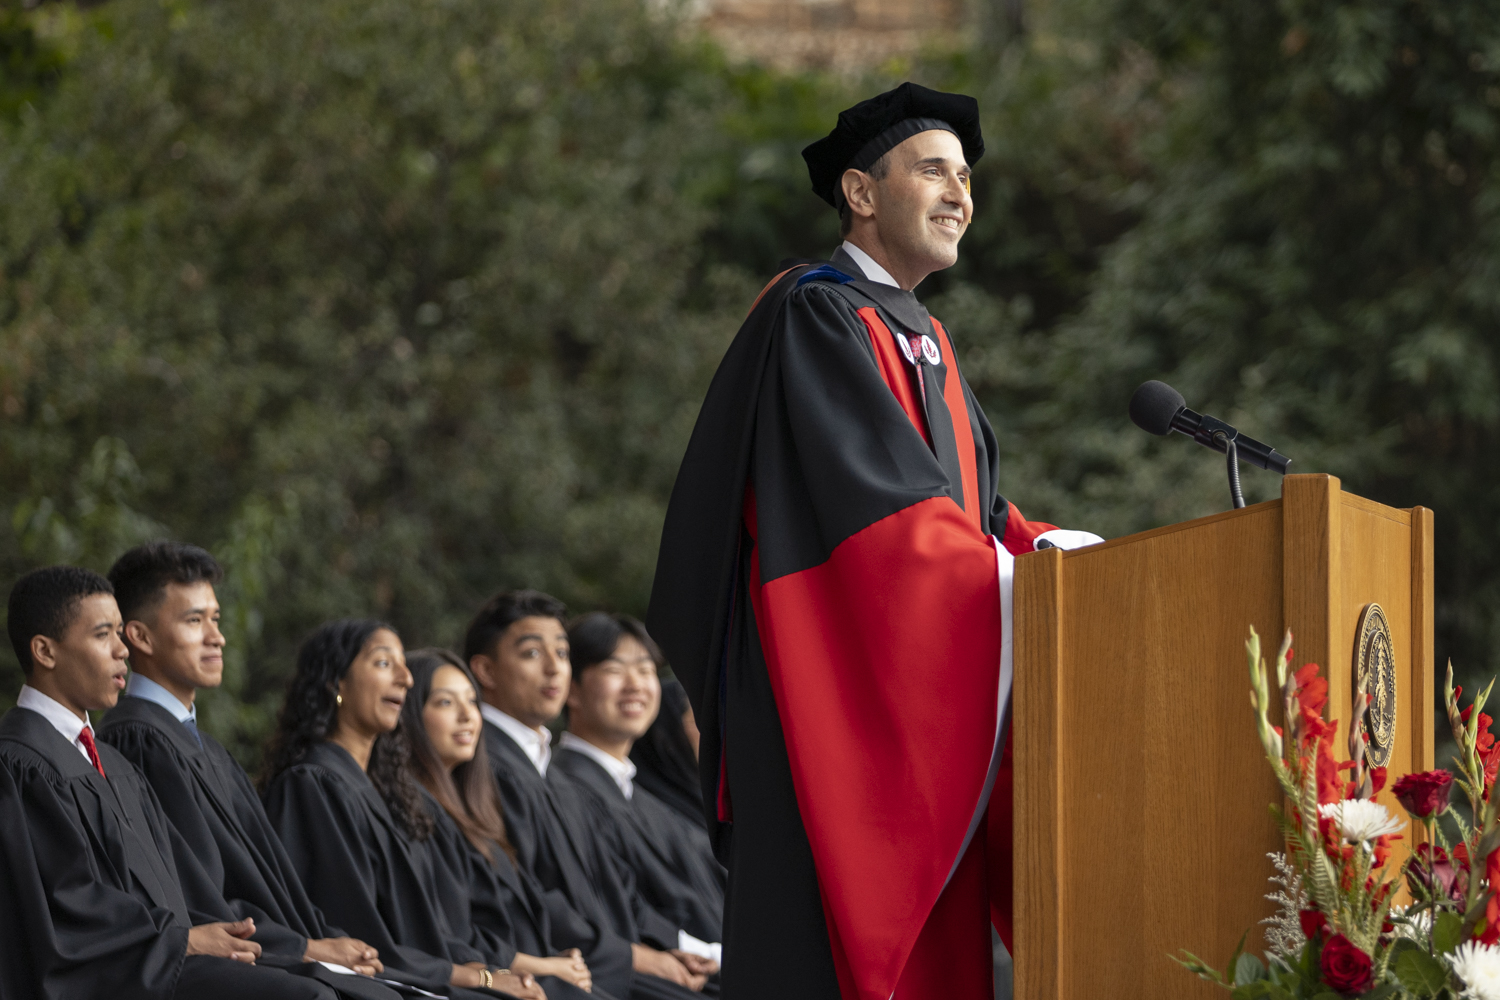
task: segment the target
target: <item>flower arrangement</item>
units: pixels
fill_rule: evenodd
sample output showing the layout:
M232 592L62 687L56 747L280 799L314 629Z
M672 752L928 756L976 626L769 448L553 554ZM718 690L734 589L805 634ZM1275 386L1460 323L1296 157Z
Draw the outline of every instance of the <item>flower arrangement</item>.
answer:
M1500 749L1483 708L1494 682L1462 709L1449 666L1444 693L1447 716L1459 749L1454 773L1444 769L1404 775L1391 791L1422 832L1418 843L1395 877L1385 874L1391 846L1405 825L1373 798L1386 784L1385 768L1367 766L1363 719L1369 699L1356 699L1347 744L1349 760L1339 761L1333 755L1338 723L1323 719L1329 686L1314 663L1293 670L1290 632L1276 655L1274 690L1254 629L1246 646L1258 735L1287 803L1270 807L1285 837L1286 853L1274 855L1277 915L1269 920L1265 959L1237 949L1223 973L1186 951L1176 960L1192 973L1232 991L1233 1000L1335 1000L1344 996L1372 1000L1500 1000L1500 795L1490 796L1500 765ZM1469 802L1471 823L1448 804L1455 784ZM1402 880L1411 894L1411 905L1393 908L1393 895ZM1279 699L1286 728L1271 724L1272 697ZM1460 838L1450 845L1439 818L1450 818Z

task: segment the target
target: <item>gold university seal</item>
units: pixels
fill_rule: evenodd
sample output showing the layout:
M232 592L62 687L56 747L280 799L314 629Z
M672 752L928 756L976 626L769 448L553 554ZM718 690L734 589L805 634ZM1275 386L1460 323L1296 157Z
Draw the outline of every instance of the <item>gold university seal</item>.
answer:
M1390 629L1384 612L1377 603L1370 603L1364 608L1357 628L1353 674L1355 695L1368 694L1371 700L1365 718L1367 741L1366 755L1371 766L1385 766L1390 759L1395 735L1396 693L1395 664Z

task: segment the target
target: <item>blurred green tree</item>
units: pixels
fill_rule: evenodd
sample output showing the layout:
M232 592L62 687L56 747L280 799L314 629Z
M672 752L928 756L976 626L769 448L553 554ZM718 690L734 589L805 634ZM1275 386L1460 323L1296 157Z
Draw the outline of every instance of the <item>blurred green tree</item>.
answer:
M224 590L233 643L227 686L204 710L251 762L301 633L333 614L384 614L414 643L453 642L470 607L498 586L540 585L576 603L642 610L664 501L706 382L751 296L782 258L823 256L837 239L835 217L808 190L799 150L856 97L906 77L979 95L989 151L976 174L977 213L958 265L920 290L957 335L967 373L1001 435L1005 491L1032 516L1119 534L1223 509L1222 464L1183 441L1152 440L1125 421L1125 403L1138 381L1155 377L1350 488L1393 505L1430 504L1437 510L1439 649L1469 675L1500 671L1500 573L1487 556L1500 482L1487 461L1500 415L1495 353L1500 25L1479 1L1216 4L1195 0L1055 0L989 26L966 52L934 52L855 81L729 66L667 10L629 0L268 1L253 6L121 0L81 15L63 5L0 20L0 461L5 469L0 564L5 576L56 558L102 567L131 542L165 532L213 547L231 569ZM1274 477L1247 469L1251 500L1276 495ZM9 654L0 658L0 699L20 683Z
M663 503L702 388L736 324L719 303L739 309L755 289L697 252L711 215L690 192L710 187L723 155L715 118L728 78L713 51L678 35L670 18L625 0L482 2L474 0L276 0L248 5L122 0L83 15L55 7L40 15L41 45L71 52L60 83L5 128L0 154L0 451L10 532L0 536L0 576L64 558L102 569L130 543L166 532L210 547L224 558L232 656L226 686L204 708L242 758L253 759L301 634L326 617L365 613L390 618L413 643L454 642L474 605L500 586L545 587L574 602L643 608ZM8 654L2 687L9 698L21 680ZM706 307L683 306L691 283Z

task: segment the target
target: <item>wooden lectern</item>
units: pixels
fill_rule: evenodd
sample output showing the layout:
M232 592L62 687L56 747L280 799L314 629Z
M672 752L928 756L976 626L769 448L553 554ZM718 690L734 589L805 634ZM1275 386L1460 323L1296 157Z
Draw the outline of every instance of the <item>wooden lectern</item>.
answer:
M1434 766L1432 511L1419 507L1400 511L1341 491L1338 479L1325 475L1286 476L1282 498L1074 551L1044 550L1016 562L1014 667L1015 997L1019 1000L1121 1000L1228 996L1168 959L1184 947L1221 969L1244 932L1247 950L1262 948L1260 920L1271 914L1268 853L1283 847L1267 806L1281 797L1255 733L1244 647L1250 625L1259 631L1269 665L1288 626L1294 632L1294 666L1316 661L1330 680L1330 717L1348 720L1355 680L1356 631L1367 605L1378 602L1389 624L1395 695L1389 778ZM1340 724L1335 756L1347 757L1347 725ZM1404 819L1388 788L1379 798Z

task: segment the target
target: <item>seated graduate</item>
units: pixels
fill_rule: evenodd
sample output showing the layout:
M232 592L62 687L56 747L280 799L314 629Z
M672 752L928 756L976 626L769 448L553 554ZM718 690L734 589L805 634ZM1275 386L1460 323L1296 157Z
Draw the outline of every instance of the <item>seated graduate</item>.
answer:
M333 998L332 990L317 981L254 963L262 948L252 940L254 920L217 920L193 925L181 876L203 879L205 874L175 860L189 848L173 830L139 771L111 747L96 741L87 712L112 708L125 684L127 650L120 637L122 623L109 581L88 570L56 565L29 573L16 582L8 598L8 635L26 678L15 706L0 721L0 927L0 996L122 1000L182 998Z
M573 674L567 705L568 730L563 734L549 773L549 782L568 776L580 787L596 818L593 828L619 860L633 871L638 889L655 910L678 924L680 950L701 960L697 971L718 972L726 874L715 858L701 815L689 821L635 782L636 768L628 756L632 746L656 719L661 705L660 652L641 622L628 616L593 612L574 621L568 630Z
M644 735L632 744L629 756L637 771L634 781L693 823L702 825L704 817L701 785L698 773L698 747L699 733L689 699L681 683L675 679L662 680L661 710Z
M490 967L483 954L451 931L435 898L434 862L426 844L433 826L409 767L409 746L397 726L411 681L401 641L391 626L373 620L341 620L319 626L301 646L268 758L264 793L266 813L311 899L331 921L379 949L388 978L395 969L413 984L459 997L466 990L495 990L527 1000L544 1000L533 979Z
M693 972L677 953L678 927L647 905L625 871L589 836L587 807L573 790L553 788L545 779L552 755L547 724L561 712L569 688L570 668L564 604L534 590L498 594L481 608L465 633L465 658L480 687L484 736L518 865L533 875L546 890L561 892L576 912L629 945L634 976L624 983L605 979L605 971L590 960L595 981L619 996L681 996L704 987L708 974Z
M133 548L118 559L108 574L124 622L123 637L130 652L131 674L121 701L102 719L98 736L130 760L146 777L168 817L235 916L254 918L262 962L329 962L369 975L382 971L376 949L329 927L308 897L242 768L213 736L198 729L195 705L197 688L215 688L222 682L224 638L218 626L220 611L213 585L223 576L219 564L203 548L171 541L156 541ZM199 901L188 898L190 908L203 908Z
M538 883L516 866L482 736L477 685L461 660L447 650L416 650L407 658L414 684L403 709L401 726L411 742L414 768L435 826L430 843L439 863L439 896L452 929L470 928L469 940L498 964L536 976L550 1000L577 1000L593 989L592 976L580 949L559 947L552 941L549 905L566 904L557 893L550 899Z

